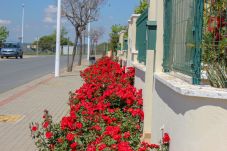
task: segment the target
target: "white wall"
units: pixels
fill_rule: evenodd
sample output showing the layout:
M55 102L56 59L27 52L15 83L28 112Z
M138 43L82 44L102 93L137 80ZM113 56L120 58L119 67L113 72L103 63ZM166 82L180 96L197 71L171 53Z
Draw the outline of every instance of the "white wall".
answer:
M202 97L195 97L182 95L174 91L161 82L159 80L155 79L153 94L154 95L152 111L153 111L152 118L152 143L158 143L161 137L161 133L160 128L164 125L165 131L169 133L171 138L170 151L227 151L227 99L214 99Z
M145 72L141 69L137 67L135 67L135 80L134 84L135 82L134 86L138 89L143 89L144 91L145 85ZM144 92L143 95L144 97Z
M69 52L69 55L72 55L73 51L73 48L75 47L71 46L63 46L62 49L64 55L68 55Z

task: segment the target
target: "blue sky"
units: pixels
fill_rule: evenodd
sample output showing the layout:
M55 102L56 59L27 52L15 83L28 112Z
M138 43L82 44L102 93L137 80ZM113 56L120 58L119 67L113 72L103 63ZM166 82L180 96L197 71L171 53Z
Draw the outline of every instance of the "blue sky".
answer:
M56 12L55 4L56 6L56 0L1 0L0 11L0 25L6 25L10 33L8 40L11 41L17 41L21 34L21 28L22 8L22 4L25 4L25 17L24 38L24 42L32 42L38 37L52 33L55 29L56 19L56 15L55 10ZM108 34L112 25L117 24L127 25L127 22L135 7L139 4L139 0L108 0L107 4L102 7L100 11L100 16L97 22L92 23L92 27L99 27L104 28L105 34L100 41L105 41L109 39ZM72 26L68 23L63 21L63 23L69 33L70 38L73 39L74 37L74 32Z

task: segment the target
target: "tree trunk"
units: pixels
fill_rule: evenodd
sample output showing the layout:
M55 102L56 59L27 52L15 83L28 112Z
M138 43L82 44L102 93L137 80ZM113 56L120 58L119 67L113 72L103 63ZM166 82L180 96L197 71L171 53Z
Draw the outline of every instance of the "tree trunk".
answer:
M84 32L83 39L83 45L84 49L83 47L84 51L84 56L86 53L86 46L85 41L86 39L85 34Z
M68 69L69 72L72 72L74 60L75 58L76 50L78 43L78 37L80 36L78 32L77 33L77 34L75 38L73 51L72 58L69 66Z
M82 35L79 36L80 43L81 45L80 46L79 57L78 62L78 66L80 66L82 61L82 54L83 50L82 41Z
M94 41L92 39L91 46L91 55L94 55Z

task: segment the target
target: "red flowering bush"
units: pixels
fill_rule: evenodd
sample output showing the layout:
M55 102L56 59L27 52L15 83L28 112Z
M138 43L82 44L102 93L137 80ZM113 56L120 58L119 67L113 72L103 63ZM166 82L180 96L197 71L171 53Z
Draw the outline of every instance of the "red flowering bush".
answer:
M86 151L134 151L134 150L145 151L151 149L159 149L159 145L142 143L140 140L142 132L144 114L142 108L143 103L141 90L137 91L133 85L134 76L135 72L134 68L122 68L118 63L113 61L109 57L104 57L95 64L85 69L81 74L81 76L85 82L80 88L70 95L69 104L70 108L69 115L63 117L59 123L53 123L50 116L47 111L45 111L44 120L41 127L36 123L32 123L30 127L32 135L35 140L36 144L39 149L59 150Z

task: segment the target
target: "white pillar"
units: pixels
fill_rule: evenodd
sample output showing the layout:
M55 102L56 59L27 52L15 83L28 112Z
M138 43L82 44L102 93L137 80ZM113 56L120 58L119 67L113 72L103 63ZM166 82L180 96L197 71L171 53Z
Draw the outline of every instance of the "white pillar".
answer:
M60 36L61 32L60 34L61 30L61 0L58 0L57 16L57 25L56 34L57 32L56 37L56 48L55 63L55 77L59 77L60 67Z
M21 42L23 45L24 41L24 4L22 4L22 25L21 29L22 27L21 32L22 32L21 35Z

